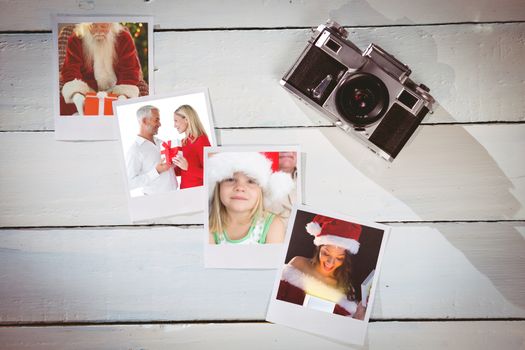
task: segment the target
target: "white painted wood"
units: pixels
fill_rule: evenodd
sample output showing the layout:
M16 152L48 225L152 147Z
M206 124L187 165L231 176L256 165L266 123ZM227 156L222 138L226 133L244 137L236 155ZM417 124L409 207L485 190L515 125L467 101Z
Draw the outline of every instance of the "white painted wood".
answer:
M297 126L330 125L327 120L294 98L279 85L279 80L300 54L310 34L308 30L268 30L242 31L166 32L155 33L156 94L167 94L177 89L209 87L216 127L263 126ZM433 95L439 103L434 114L426 117L425 123L495 121L524 121L525 72L523 68L525 23L506 24L462 25L380 28L360 28L351 30L351 39L364 50L371 41L380 45L412 68L414 79L429 86ZM53 72L51 65L53 53L50 34L12 34L0 36L0 48L3 64L0 70L0 92L3 98L0 108L0 130L52 130Z
M430 0L417 1L407 0L375 0L365 1L361 0L299 1L257 0L247 2L230 0L220 2L187 0L174 2L134 0L122 2L116 7L114 2L106 0L49 0L36 2L28 0L2 0L2 15L0 30L49 30L51 25L48 18L51 13L94 14L126 14L155 15L155 21L162 29L171 28L204 28L311 26L316 26L330 17L348 25L377 25L462 22L467 21L498 21L525 20L525 13L521 0L501 0L497 3L489 0L448 1L437 4Z
M202 228L157 227L148 228L41 230L0 230L0 301L0 323L57 322L84 322L224 320L264 320L276 270L229 270L205 269L203 263ZM372 319L503 318L525 317L525 277L522 272L525 268L525 242L521 234L525 229L525 222L491 223L395 224L384 257Z
M1 176L0 195L2 199L0 222L2 226L18 226L109 225L132 224L129 216L123 175L121 173L120 147L116 141L94 142L56 142L52 133L5 133L0 136L2 148L0 157L4 162L14 165L9 167L3 166L0 171ZM182 215L177 217L177 223L203 223L202 214L188 216Z
M336 128L305 128L238 130L221 130L218 135L218 142L225 145L240 144L300 144L304 157L303 201L307 204L377 221L426 220L486 220L525 219L525 167L520 150L525 149L525 125L497 125L461 126L457 125L423 126L392 164L382 160L351 137ZM119 164L119 149L116 141L98 142L56 142L51 133L2 133L0 137L0 159L11 166L3 166L0 171L0 222L2 226L31 226L120 225L129 223L123 179ZM203 224L202 214L157 220L156 223Z
M513 321L457 322L448 322L374 322L369 325L367 339L363 347L345 345L314 335L294 330L283 326L265 323L255 324L189 324L167 325L125 325L121 326L47 327L0 328L0 337L5 347L12 350L37 349L43 350L72 349L82 350L111 349L220 349L243 350L250 346L259 349L313 349L395 349L416 350L425 349L474 350L493 349L522 350L525 340L525 321Z
M426 117L425 123L524 121L525 72L523 68L525 24L523 0L472 0L442 2L398 0L256 1L154 1L132 0L118 3L106 0L0 0L0 132L0 227L36 226L41 229L0 229L0 324L43 322L85 322L231 320L263 320L275 271L204 270L202 258L201 227L101 227L105 225L124 225L129 223L116 142L78 143L54 142L52 132L11 132L52 130L52 49L50 33L31 33L51 30L50 13L154 15L157 28L176 30L155 32L156 93L166 93L179 88L209 87L217 127L227 128L217 133L221 144L301 144L305 156L305 203L368 219L417 222L395 225L387 249L372 318L379 321L406 319L524 318L525 172L525 125L423 126L393 164L385 163L335 128L296 128L329 125L326 120L300 103L278 86L278 80L301 52L312 28L330 17L350 27L351 39L362 48L374 41L412 68L414 79L429 85L440 106L434 115ZM344 348L323 338L265 323L221 324L184 324L174 325L55 327L0 327L0 347L9 349L186 348L279 348ZM506 322L391 322L371 322L367 349L524 349L524 321ZM203 224L202 214L157 220L161 224ZM91 229L48 229L44 226L70 226L91 225ZM227 130L237 127L264 127L269 129ZM441 219L450 223L418 223ZM477 223L465 223L460 220L481 220ZM478 24L473 22L507 22Z
M522 153L516 150L525 150L525 129L520 125L484 125L470 126L449 125L445 126L421 126L393 163L386 162L365 148L353 138L336 128L263 130L223 130L220 135L223 143L234 144L258 143L265 144L279 143L300 144L305 155L304 200L307 204L379 221L414 220L487 220L522 219L525 213L525 180L523 176L525 169Z

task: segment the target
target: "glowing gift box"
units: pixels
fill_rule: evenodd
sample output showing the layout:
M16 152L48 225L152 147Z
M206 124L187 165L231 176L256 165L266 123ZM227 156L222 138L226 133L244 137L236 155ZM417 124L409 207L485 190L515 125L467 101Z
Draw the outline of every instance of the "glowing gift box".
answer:
M84 115L89 116L98 116L102 115L113 116L112 102L118 98L118 96L114 94L109 94L105 92L100 92L96 93L92 92L88 92L85 97L84 106Z

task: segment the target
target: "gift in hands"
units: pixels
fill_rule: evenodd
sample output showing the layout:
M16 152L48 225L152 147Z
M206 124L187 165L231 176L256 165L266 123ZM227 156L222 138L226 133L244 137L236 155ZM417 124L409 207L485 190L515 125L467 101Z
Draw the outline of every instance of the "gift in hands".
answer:
M119 126L123 173L125 177L132 220L137 221L172 215L202 211L202 192L204 164L203 157L204 148L215 144L211 111L207 90L201 89L163 97L151 96L113 102L113 105Z

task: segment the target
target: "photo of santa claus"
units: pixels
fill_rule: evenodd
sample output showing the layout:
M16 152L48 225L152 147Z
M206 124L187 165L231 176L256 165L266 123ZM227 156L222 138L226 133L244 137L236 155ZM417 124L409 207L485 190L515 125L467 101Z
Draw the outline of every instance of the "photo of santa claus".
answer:
M148 80L148 22L82 22L80 23L58 23L58 48L60 116L78 115L83 116L113 115L112 110L112 101L116 99L127 99L150 94Z

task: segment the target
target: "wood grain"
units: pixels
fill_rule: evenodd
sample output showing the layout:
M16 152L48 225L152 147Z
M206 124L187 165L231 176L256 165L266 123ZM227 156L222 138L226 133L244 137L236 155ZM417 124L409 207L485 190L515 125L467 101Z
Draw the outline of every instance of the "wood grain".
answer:
M336 349L404 349L408 350L431 349L444 349L457 350L501 348L511 350L521 350L525 341L523 330L525 326L525 322L448 322L374 322L369 325L367 338L364 347L354 347L333 342L327 339L281 326L266 323L258 324L191 324L169 325L128 325L112 326L21 328L0 328L0 336L6 349L21 350L38 348L42 350L63 348L66 343L69 348L81 350L114 349L207 349L212 348L240 350L257 343L257 348L285 350L295 348L316 350L321 348Z
M202 244L204 232L202 228L157 227L148 228L33 230L0 230L0 300L0 323L6 324L36 322L131 322L205 320L264 320L276 270L228 270L204 269ZM399 224L394 225L384 258L372 318L377 319L525 318L525 304L523 299L525 259L523 255L525 222L508 223L487 223Z
M488 220L525 219L525 164L516 150L525 148L525 125L501 125L447 126L423 126L394 162L389 163L379 158L354 139L335 128L305 128L238 130L222 130L217 134L219 143L226 145L257 144L299 144L305 157L303 167L304 203L376 221L439 220ZM117 225L130 224L117 141L97 142L56 142L51 133L2 133L0 137L0 157L8 166L0 169L0 222L2 226L40 226ZM202 213L153 221L157 223L178 224L203 224ZM27 145L38 145L37 151Z
M244 3L233 0L221 1L220 3L203 0L194 1L185 0L174 3L158 1L130 0L119 4L118 8L109 0L78 0L73 2L65 0L44 0L37 3L29 0L2 0L2 21L0 21L0 30L50 30L51 26L49 15L55 13L91 15L96 14L104 14L155 15L155 21L161 29L180 28L207 28L264 27L315 26L331 18L347 25L387 25L433 23L471 22L525 20L525 13L521 0L502 0L497 3L489 0L467 0L459 2L443 2L438 5L430 0L414 2L409 0L396 0L392 1L382 0L358 1L340 0L318 1L298 1L256 0Z
M263 322L275 271L204 270L201 241L203 214L180 216L147 222L148 226L129 225L117 142L56 142L53 138L51 13L89 15L118 13L154 15L155 90L159 95L194 87L209 87L219 144L300 144L303 152L304 203L392 225L365 349L524 349L525 234L525 124L525 69L525 7L522 0L441 2L401 0L253 1L152 1L134 0L118 3L106 0L0 0L0 160L0 331L0 347L10 349L218 348L239 349L254 346L271 349L349 348L320 337ZM363 49L373 41L411 67L414 80L427 84L439 104L394 163L386 163L280 88L279 80L306 44L311 29L330 17L349 27L350 39ZM86 324L102 322L112 325L59 327L61 323Z
M279 85L279 80L295 61L304 47L310 34L309 30L278 30L240 31L161 32L155 34L155 93L170 94L174 91L204 87L209 88L216 127L258 127L331 125L327 120L293 97ZM522 68L522 60L525 55L525 46L516 44L525 40L525 23L497 24L403 27L385 28L357 28L350 30L350 37L362 50L373 41L411 67L413 79L429 86L438 103L434 114L426 116L424 123L478 122L495 121L524 121L525 72ZM53 70L51 65L53 53L50 34L12 34L0 36L0 50L4 62L0 70L0 92L4 98L0 106L0 130L53 130ZM34 67L46 67L35 74Z

